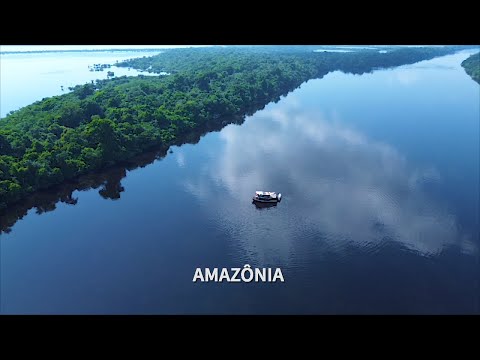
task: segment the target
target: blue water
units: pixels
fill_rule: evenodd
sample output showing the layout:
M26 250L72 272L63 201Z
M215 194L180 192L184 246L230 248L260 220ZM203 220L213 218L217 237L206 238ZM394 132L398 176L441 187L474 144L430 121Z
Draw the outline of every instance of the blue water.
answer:
M146 72L141 72L131 69L112 66L112 67L103 71L89 71L89 66L96 64L114 64L118 61L139 57L156 55L163 50L158 49L150 52L120 51L78 52L73 53L65 52L47 52L31 54L25 53L16 53L0 54L0 117L5 117L10 111L18 109L46 97L62 94L68 92L68 88L79 84L83 84L99 79L107 79L107 71L113 71L116 76L135 76L139 74L150 75Z
M10 232L1 235L1 313L226 314L274 313L279 314L437 314L480 313L479 206L479 156L480 88L459 65L470 53L464 52L410 65L357 76L335 72L306 83L276 103L272 103L248 118L242 125L229 125L220 131L207 134L197 143L174 147L172 152L148 165L109 176L109 188L121 189L111 200L98 195L104 187L72 193L77 205L59 202L54 210L38 214L34 208L13 225ZM285 283L192 283L196 267L240 267L244 266L282 268ZM255 190L271 190L283 193L282 202L273 208L257 209L250 201Z

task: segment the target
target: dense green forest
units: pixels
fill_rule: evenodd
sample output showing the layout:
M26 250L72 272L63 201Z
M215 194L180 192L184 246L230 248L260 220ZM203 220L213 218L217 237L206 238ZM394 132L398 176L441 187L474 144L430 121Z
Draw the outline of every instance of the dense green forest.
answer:
M360 74L377 68L399 66L455 52L460 47L400 48L382 54L372 49L348 53L313 52L311 47L262 47L222 47L166 50L159 55L129 60L118 65L160 73L165 72L171 75L127 77L114 78L76 86L70 93L43 99L21 109L10 113L0 121L0 210L40 189L44 189L81 175L124 161L150 149L166 149L173 144L178 144L207 131L228 123L232 118L245 116L288 93L309 79L319 78L334 70Z
M473 80L480 84L480 53L476 53L468 58L462 62L462 66L463 66L467 74L471 76Z

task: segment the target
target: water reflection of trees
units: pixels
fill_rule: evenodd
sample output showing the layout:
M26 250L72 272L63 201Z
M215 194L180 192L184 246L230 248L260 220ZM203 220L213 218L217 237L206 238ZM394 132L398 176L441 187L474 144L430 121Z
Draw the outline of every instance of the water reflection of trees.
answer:
M126 175L126 171L124 168L120 168L119 171L112 172L111 177L107 178L101 189L100 188L99 193L104 199L108 199L115 200L120 199L120 193L126 189L121 185L121 181Z
M76 205L79 199L73 196L74 191L86 191L99 188L99 195L105 199L116 200L121 199L121 194L125 190L120 181L126 176L127 170L132 170L140 167L144 167L152 163L157 159L164 157L167 153L168 149L162 148L140 155L125 162L100 172L84 175L75 180L50 188L50 189L33 193L30 197L10 206L0 214L0 234L11 232L11 228L17 221L21 219L33 208L38 215L47 212L55 210L58 203L64 203L70 205ZM246 108L242 109L244 116L235 116L208 122L201 128L194 132L186 134L173 145L192 144L196 144L200 141L201 137L210 132L220 131L224 127L230 124L242 124L245 120L245 116L250 116L260 110L263 110L267 104L259 101L253 102ZM287 91L277 98L272 102L277 103L282 97L287 95L290 91Z
M120 198L120 194L125 190L120 181L126 176L127 170L146 165L154 161L157 157L157 153L150 153L134 160L129 164L113 167L101 172L87 175L80 177L72 182L65 183L47 190L34 193L29 198L8 207L5 213L0 216L0 234L4 232L9 233L12 227L17 221L21 219L33 208L37 214L41 214L55 210L58 203L64 203L70 205L76 205L78 202L78 197L73 196L75 191L85 191L99 188L99 193L103 198L115 200Z
M87 191L93 189L99 189L98 194L105 199L113 200L117 200L121 198L121 194L125 189L121 183L122 179L126 177L127 171L144 167L165 156L168 149L163 148L154 150L131 159L125 162L99 172L81 176L75 180L51 188L47 190L40 191L33 193L30 197L10 206L0 214L0 234L5 233L10 233L14 224L28 214L31 209L35 209L36 214L41 214L55 210L58 203L64 203L70 205L76 205L78 202L78 197L73 196L75 191ZM190 144L194 144L198 143L201 137L207 133L220 130L225 126L229 124L240 124L244 122L245 117L236 117L227 119L217 124L208 124L205 128L198 132L189 134L175 145ZM246 110L247 115L259 110L265 105Z

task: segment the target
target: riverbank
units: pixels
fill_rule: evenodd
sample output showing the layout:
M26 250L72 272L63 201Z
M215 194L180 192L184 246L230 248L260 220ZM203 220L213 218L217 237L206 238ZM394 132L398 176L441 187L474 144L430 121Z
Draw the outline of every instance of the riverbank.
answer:
M468 75L475 81L480 84L480 53L478 53L471 56L462 62L462 66L465 70Z
M197 139L199 134L226 126L229 118L237 121L293 90L309 79L319 78L332 71L338 70L359 74L375 69L412 63L455 52L459 47L438 48L403 48L384 54L367 50L354 53L322 53L294 51L250 51L243 49L182 49L170 50L158 56L130 60L122 64L139 69L152 69L157 72L167 71L176 74L166 77L121 77L75 87L71 93L42 100L12 113L0 121L0 211L37 191L122 162L154 148L163 148Z

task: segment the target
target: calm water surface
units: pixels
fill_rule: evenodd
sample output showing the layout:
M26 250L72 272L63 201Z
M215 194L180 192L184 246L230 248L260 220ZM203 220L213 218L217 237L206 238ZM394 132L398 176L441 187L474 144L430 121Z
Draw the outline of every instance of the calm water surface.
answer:
M277 103L271 103L239 125L229 125L219 132L207 134L198 143L176 147L164 158L133 170L116 172L99 188L73 192L76 204L58 202L56 209L39 214L33 209L11 227L11 232L1 234L1 313L122 313L147 314L232 313L331 314L372 313L480 313L479 208L479 146L480 86L467 76L459 64L469 55L464 52L411 65L362 75L331 73L321 79L309 81ZM196 267L240 267L247 263L255 267L281 267L285 283L191 283ZM258 209L250 202L253 191L260 189L282 192L283 200L278 206ZM11 95L8 102L16 105L25 100ZM63 80L70 81L71 72Z
M116 76L134 76L140 74L149 75L149 73L137 71L133 69L123 68L113 66L108 70L93 72L89 71L89 66L96 64L115 64L115 62L137 57L150 56L160 53L160 50L150 52L118 51L80 52L72 53L66 52L62 53L48 52L31 54L25 53L16 53L0 54L0 117L5 117L10 111L18 109L49 96L60 95L67 92L69 87L99 79L107 79L107 71L113 71Z

